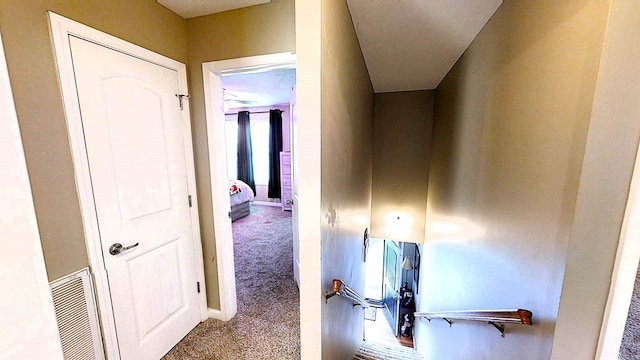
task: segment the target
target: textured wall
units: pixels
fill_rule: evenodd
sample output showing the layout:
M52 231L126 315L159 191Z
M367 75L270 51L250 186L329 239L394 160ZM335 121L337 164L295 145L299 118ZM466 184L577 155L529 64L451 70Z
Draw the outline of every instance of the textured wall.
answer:
M82 1L25 0L21 1L0 1L0 21L19 122L23 140L48 275L50 281L89 265L88 261L70 150L52 46L49 33L48 11L52 11L184 63L187 59L186 37L186 21L160 5L154 0L128 1L124 0L102 1Z
M436 90L432 153L429 179L426 241L422 258L421 311L505 308L527 308L534 312L534 327L509 326L507 338L502 340L492 327L476 323L458 322L451 328L444 322L419 322L418 348L429 358L468 359L471 353L474 359L546 359L550 357L568 246L574 217L581 170L608 10L609 1L587 0L568 2L527 0L523 1L505 1Z
M373 134L373 90L345 1L337 0L322 1L322 18L321 145L321 199L322 289L331 289L332 278L340 279L360 293L364 293L364 263L362 257L362 236L365 228L369 227L371 199L372 154L371 141ZM341 298L335 298L322 305L322 359L347 359L353 356L362 342L363 332L363 315L360 308L353 308L351 303Z
M194 18L187 20L188 44L188 58L191 113L199 204L200 222L202 237L208 307L214 309L220 309L218 277L215 259L215 245L209 165L208 145L207 141L202 67L202 63L220 60L283 52L295 52L294 0L273 0L271 3Z

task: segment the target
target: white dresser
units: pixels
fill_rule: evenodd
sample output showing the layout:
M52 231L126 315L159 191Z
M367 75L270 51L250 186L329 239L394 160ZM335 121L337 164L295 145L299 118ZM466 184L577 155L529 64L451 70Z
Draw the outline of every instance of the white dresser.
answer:
M292 210L292 197L291 164L291 152L280 152L280 165L281 187L281 200L282 210L285 211L285 210L290 211Z

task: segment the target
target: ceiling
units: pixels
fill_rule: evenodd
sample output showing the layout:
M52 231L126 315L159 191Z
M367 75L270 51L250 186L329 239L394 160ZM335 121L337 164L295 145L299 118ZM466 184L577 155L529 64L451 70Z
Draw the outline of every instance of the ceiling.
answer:
M269 106L273 105L289 103L292 90L295 84L295 69L279 69L263 72L259 72L244 74L228 75L224 75L222 79L224 91L225 107L230 108Z
M162 5L168 8L185 19L227 11L271 2L271 0L156 0Z
M346 0L375 92L386 92L435 89L502 3L502 0ZM239 103L238 106L265 106L288 102L292 80L295 84L295 72L290 70L289 74L274 72L226 76L222 82L230 95L225 96L229 104L232 97L252 103ZM185 18L192 17L270 2L270 0L157 0L163 5Z
M375 92L384 92L435 89L451 68L502 3L502 0L374 0L347 0L358 38Z

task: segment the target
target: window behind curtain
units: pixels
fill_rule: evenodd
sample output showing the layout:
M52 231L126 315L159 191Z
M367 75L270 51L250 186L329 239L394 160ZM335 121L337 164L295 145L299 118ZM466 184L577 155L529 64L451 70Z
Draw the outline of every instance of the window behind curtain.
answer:
M253 113L250 115L251 129L251 135L253 159L255 183L258 185L268 185L269 175L269 113ZM225 118L225 131L227 162L227 179L237 179L237 135L237 115L227 115Z

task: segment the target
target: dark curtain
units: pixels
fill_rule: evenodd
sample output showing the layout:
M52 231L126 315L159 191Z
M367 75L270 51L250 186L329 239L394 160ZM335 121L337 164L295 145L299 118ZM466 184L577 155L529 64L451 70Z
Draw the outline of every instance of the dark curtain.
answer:
M270 110L269 146L269 172L268 195L269 198L281 198L280 162L280 153L283 149L282 126L282 110Z
M238 112L238 131L237 154L237 173L238 179L249 185L255 194L256 190L255 186L253 166L252 155L252 148L250 124L249 115L249 111Z

